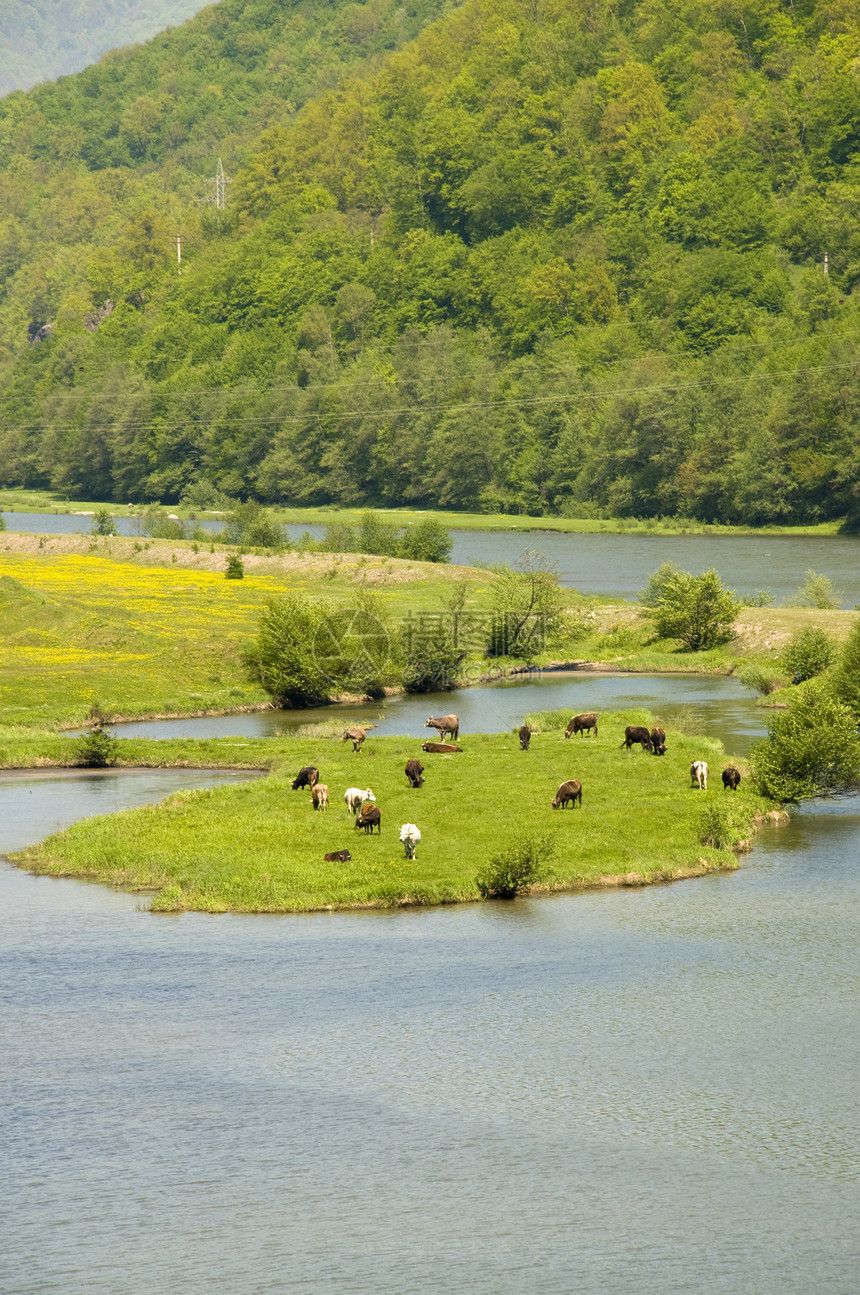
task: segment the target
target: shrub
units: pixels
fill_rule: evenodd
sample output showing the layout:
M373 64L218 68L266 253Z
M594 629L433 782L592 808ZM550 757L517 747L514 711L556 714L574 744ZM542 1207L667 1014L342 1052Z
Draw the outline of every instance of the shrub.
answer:
M482 898L498 898L511 899L539 881L555 850L555 839L553 835L524 837L493 856L477 876L476 883Z
M735 804L719 803L706 806L699 816L698 831L701 844L717 849L731 849L739 844L748 825L749 815L746 810L737 808Z
M776 800L793 803L822 794L846 792L855 789L860 781L860 744L856 719L849 708L816 680L796 692L786 710L770 721L768 738L754 747L751 762L757 784L764 795Z
M248 501L237 506L226 518L222 536L223 542L248 548L281 549L286 546L284 529L261 504L254 501Z
M408 559L432 562L448 562L451 553L452 541L448 528L441 522L433 518L426 518L416 524L407 526L402 533L399 547L401 556Z
M842 594L828 577L809 568L806 573L806 578L797 591L790 605L816 608L821 610L836 609L841 606Z
M808 626L797 631L790 639L782 655L783 664L796 683L812 678L828 669L832 665L837 653L837 644L832 636L818 627Z
M524 659L543 649L549 639L557 635L562 626L565 592L561 587L556 569L534 550L526 550L514 568L502 565L494 569L494 580L491 592L493 617L486 653L492 657L505 656Z
M7 530L7 525L2 513L0 511L0 532Z
M186 489L179 502L184 508L211 511L226 511L236 506L236 501L218 488L212 482L205 478L200 478Z
M280 706L311 706L326 701L332 688L332 681L321 669L314 651L315 636L322 623L331 612L329 605L322 602L312 602L296 593L270 601L262 613L256 645L247 653L246 660L264 687Z
M467 652L455 643L452 625L441 620L430 632L416 632L407 623L402 632L404 666L403 681L406 692L419 693L451 689L456 686Z
M663 595L668 582L676 576L684 574L675 562L665 561L649 577L648 583L640 592L638 596L639 602L648 607L652 608L656 607Z
M96 509L93 517L91 531L92 534L102 536L113 536L117 534L115 521L110 511L107 507Z
M118 756L119 742L104 731L100 726L95 725L88 734L82 736L75 745L74 750L75 765L90 767L105 767L115 765Z
M743 666L737 670L736 676L742 684L763 696L768 695L784 685L785 681L766 667L750 663Z
M733 623L740 610L740 604L734 594L723 586L714 569L697 576L682 571L669 575L664 581L651 613L658 637L677 639L690 651L708 650L731 638Z
M860 617L851 630L842 650L840 657L832 678L832 687L835 695L852 713L856 721L860 722Z
M244 565L240 555L230 555L227 559L225 578L233 580L244 578Z

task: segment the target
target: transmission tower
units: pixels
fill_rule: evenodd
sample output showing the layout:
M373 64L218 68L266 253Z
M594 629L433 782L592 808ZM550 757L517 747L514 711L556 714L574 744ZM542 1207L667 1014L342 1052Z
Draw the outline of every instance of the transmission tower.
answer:
M216 209L224 211L226 204L225 192L226 180L221 159L219 156L215 179L215 201Z

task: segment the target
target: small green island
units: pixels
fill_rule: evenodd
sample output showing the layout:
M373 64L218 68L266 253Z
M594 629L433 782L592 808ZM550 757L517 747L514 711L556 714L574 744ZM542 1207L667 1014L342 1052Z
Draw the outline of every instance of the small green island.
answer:
M718 742L669 730L665 757L622 748L625 725L653 722L646 710L601 714L600 735L565 739L566 711L526 717L534 732L528 752L521 749L517 733L463 735L458 754L424 754L421 737L376 737L370 732L360 753L333 737L249 741L241 744L242 761L270 765L268 776L221 788L176 793L161 804L83 821L14 856L19 865L43 874L84 878L153 893L152 911L279 912L349 907L394 907L481 899L478 877L489 863L526 842L535 845L538 870L528 888L533 892L665 882L737 866L737 857L772 804L755 793L746 777L735 794L724 790L720 774L729 761ZM381 811L381 834L358 831L342 797L347 787L371 788ZM158 745L160 759L193 763L195 742L128 742L123 760L146 758L140 747ZM307 787L292 791L291 780L307 764L318 767L329 794L329 809L315 813ZM221 739L201 744L196 757L208 766L236 761L237 743ZM582 782L582 808L552 809L558 785L572 777ZM398 835L404 823L416 823L422 834L414 859L408 860ZM706 792L691 787L690 763L705 759L711 772ZM403 769L412 756L424 764L424 787L411 789ZM353 856L348 862L324 862L323 855L345 849Z

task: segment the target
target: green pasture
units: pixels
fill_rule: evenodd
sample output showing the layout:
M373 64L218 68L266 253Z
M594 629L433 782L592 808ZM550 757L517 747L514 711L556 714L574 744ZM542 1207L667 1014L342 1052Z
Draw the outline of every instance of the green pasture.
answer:
M599 738L564 739L565 714L536 717L531 749L523 753L515 734L465 736L461 754L423 755L419 738L368 738L361 754L330 738L199 743L198 763L253 763L273 770L268 777L231 787L177 793L158 806L83 821L16 856L21 865L40 873L86 878L112 885L156 892L151 906L156 910L275 912L358 906L385 907L476 900L476 873L494 854L525 835L554 835L555 853L539 883L546 890L617 884L647 884L737 866L731 847L750 837L754 817L766 807L745 782L735 796L723 791L719 775L727 760L718 742L670 731L665 757L618 749L626 723L650 722L648 712L603 713ZM342 799L347 786L371 787L383 814L381 835L356 831ZM329 789L330 809L314 813L307 789L292 792L289 779L305 764L315 764ZM122 759L131 763L151 754L140 746L160 747L165 762L188 762L196 743L130 743ZM583 809L552 810L551 803L560 782L576 777L583 783ZM398 832L405 822L415 822L423 833L415 861L406 861ZM689 765L694 757L708 760L712 782L705 794L690 788ZM403 765L413 755L425 764L425 787L410 789ZM348 864L324 863L323 854L346 848L354 856Z

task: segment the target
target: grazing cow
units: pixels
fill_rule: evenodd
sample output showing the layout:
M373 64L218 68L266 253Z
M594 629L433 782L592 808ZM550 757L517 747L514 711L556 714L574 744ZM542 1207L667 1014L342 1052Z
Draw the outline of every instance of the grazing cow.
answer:
M629 751L634 744L639 743L645 751L652 751L652 744L649 732L646 727L636 726L627 726L625 730L625 738L620 745Z
M528 725L524 724L519 728L518 733L521 749L525 751L529 750L530 739L532 734L531 728Z
M417 849L417 844L421 838L421 833L417 826L413 824L403 824L400 830L400 839L404 845L406 859L412 859L416 857Z
M374 801L375 797L370 787L364 790L354 787L347 789L344 795L344 800L350 813L355 815L365 801Z
M701 790L707 790L708 766L706 762L701 760L696 760L690 765L691 780L693 788L697 787Z
M379 806L373 803L368 803L363 805L355 823L355 828L358 829L363 827L366 834L372 834L374 825L377 827L377 833L381 835L381 812Z
M565 809L569 802L575 808L578 801L580 809L582 805L582 794L581 781L572 779L562 783L559 787L555 797L552 802L552 807Z
M352 740L354 752L361 751L363 743L366 737L366 730L359 726L354 726L344 731L341 741Z
M453 714L436 718L430 716L423 726L437 729L440 739L444 739L448 733L454 742L458 741L459 731L459 721L458 716Z
M329 853L324 855L324 861L329 862L343 862L350 861L352 857L349 850L345 849Z
M665 732L662 728L656 727L650 732L650 737L653 749L653 754L660 756L665 755L666 749L665 740L666 736Z
M592 729L596 738L598 735L598 714L593 712L576 715L571 718L565 730L565 737L570 738L572 734L585 734Z
M328 797L328 784L317 783L311 789L312 806L314 810L326 810L329 804Z
M413 758L407 761L405 768L405 773L411 787L414 788L420 788L424 782L422 775L425 767L418 760Z
M452 743L436 742L428 742L422 743L422 750L427 753L453 753L462 751L461 747Z
M732 765L722 771L722 780L724 789L736 790L741 780L741 775L739 770Z
M306 766L301 768L296 777L291 784L292 789L296 790L306 786L311 790L315 786L319 779L319 771L316 767Z

